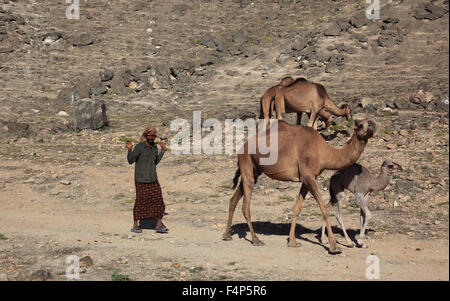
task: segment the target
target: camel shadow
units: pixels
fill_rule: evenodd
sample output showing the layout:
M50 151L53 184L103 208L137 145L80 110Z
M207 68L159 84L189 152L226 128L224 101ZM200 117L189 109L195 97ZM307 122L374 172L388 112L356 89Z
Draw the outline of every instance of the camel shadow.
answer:
M256 222L252 222L252 224L256 234L270 235L289 236L291 224L289 223ZM321 227L314 229L307 228L301 225L297 224L295 230L296 235L296 239L317 245L322 246L325 250L329 251L329 247L321 243ZM247 238L247 234L250 232L247 223L239 223L241 224L236 224L231 227L231 235L237 234L240 239L243 239L251 243L253 242ZM357 242L355 237L359 234L359 230L350 229L346 229L347 233L352 241ZM332 226L332 230L334 234L340 233L344 238L342 229L336 226ZM313 234L317 241L314 241L308 238L301 236L304 234ZM371 232L375 231L371 229L366 229L366 233ZM338 241L338 244L345 246L347 245ZM287 238L287 243L289 242L289 238Z
M320 134L325 141L331 141L335 139L339 133L345 136L346 137L350 137L350 135L348 131L340 129L333 131L332 133L328 134L321 132L320 133Z

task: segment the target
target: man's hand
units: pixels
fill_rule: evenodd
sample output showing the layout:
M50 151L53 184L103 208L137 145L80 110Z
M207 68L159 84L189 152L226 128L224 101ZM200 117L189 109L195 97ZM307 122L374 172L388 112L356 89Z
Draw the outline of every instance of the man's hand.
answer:
M127 148L128 148L128 152L129 150L131 153L133 145L130 141L126 141L125 143Z
M160 143L161 149L161 151L165 152L167 148L166 147L165 143L161 141Z

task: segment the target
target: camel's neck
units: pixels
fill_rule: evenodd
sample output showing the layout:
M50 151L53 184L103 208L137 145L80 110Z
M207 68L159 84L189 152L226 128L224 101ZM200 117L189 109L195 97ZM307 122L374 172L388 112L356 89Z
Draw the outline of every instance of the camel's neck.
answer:
M328 146L321 155L322 161L322 169L338 170L343 169L353 164L357 161L364 150L367 141L363 140L359 140L355 133L345 147L341 149L337 149L332 147L327 144Z
M346 113L345 109L342 109L336 106L332 100L328 97L326 97L325 102L325 108L334 115L337 116L344 116Z
M372 181L370 187L372 191L380 191L385 189L389 183L390 177L390 176L386 170L384 170L381 166L379 175Z

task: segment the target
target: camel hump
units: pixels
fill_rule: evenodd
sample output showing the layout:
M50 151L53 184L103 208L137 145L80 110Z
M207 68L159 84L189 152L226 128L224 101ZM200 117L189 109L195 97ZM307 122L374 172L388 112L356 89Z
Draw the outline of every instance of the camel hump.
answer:
M284 77L280 82L279 86L284 87L288 86L294 82L295 81L293 77L287 76L289 77Z
M301 77L302 78L298 78L292 81L292 82L285 86L286 87L292 86L296 84L296 83L303 82L309 82L306 79Z
M322 98L327 98L328 96L327 92L324 86L318 83L314 83L314 84L316 87L318 93L321 99Z

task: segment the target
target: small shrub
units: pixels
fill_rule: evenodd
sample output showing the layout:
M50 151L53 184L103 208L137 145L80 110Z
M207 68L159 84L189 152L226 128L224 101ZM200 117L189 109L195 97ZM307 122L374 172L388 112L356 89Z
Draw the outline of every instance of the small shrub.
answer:
M130 281L130 279L129 275L125 274L121 274L116 271L114 271L111 277L112 279L112 281Z

